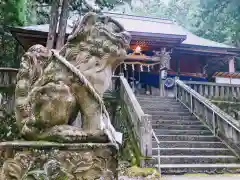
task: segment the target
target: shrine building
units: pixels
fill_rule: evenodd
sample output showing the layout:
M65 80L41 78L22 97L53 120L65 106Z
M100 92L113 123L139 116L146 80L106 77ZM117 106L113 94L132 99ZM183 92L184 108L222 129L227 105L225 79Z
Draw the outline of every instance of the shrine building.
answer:
M104 13L120 22L128 32L132 35L132 39L130 48L128 51L128 57L123 64L118 67L115 74L123 73L126 78L146 84L153 87L159 87L159 83L163 72L165 72L165 78L174 78L176 75L180 80L191 81L200 81L202 82L211 81L214 74L224 72L229 77L235 74L235 57L240 53L240 49L199 37L190 32L172 21L165 19L110 13ZM49 27L48 23L47 24L39 25L20 27L10 27L9 29L12 34L23 47L26 51L31 45L38 44L46 45ZM67 34L71 33L73 21L69 20L67 30Z

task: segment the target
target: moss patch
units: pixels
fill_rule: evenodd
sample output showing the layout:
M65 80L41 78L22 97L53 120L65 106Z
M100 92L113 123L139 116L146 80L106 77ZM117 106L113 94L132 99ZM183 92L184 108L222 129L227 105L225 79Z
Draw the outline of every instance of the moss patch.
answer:
M237 120L240 119L240 104L239 102L227 101L221 101L211 100L211 102L217 106L222 110L231 116L235 119Z
M123 145L122 149L123 148L121 155L123 158L123 160L127 160L132 163L130 164L133 166L139 166L142 159L144 159L144 157L141 153L141 151L138 144L138 141L135 134L133 129L133 125L131 121L128 119L132 118L128 116L126 108L123 103L121 107L121 118L120 118L123 124L125 129L124 128L125 133L124 131L125 136Z
M132 167L126 169L125 175L129 177L146 177L150 176L154 178L160 178L160 174L156 169L152 168L141 168L136 166L132 166Z

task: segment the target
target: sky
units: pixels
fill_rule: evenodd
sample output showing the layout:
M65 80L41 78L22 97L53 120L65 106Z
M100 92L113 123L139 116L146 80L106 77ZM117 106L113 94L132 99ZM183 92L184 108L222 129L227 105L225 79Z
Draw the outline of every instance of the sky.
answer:
M162 0L163 2L167 4L169 1L170 0Z

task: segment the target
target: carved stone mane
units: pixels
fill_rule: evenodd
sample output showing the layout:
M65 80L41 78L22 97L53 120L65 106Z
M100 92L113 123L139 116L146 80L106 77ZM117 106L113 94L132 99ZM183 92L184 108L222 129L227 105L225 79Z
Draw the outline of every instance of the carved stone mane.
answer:
M102 83L98 75L103 74L108 77L110 77L112 72L116 67L119 64L125 59L126 55L126 50L129 46L130 41L131 37L118 22L113 19L109 17L104 16L100 16L94 13L88 13L81 19L80 17L75 25L72 32L69 36L66 44L60 52L61 55L63 56L82 72L88 79L93 85L98 92L102 95L105 90L109 87L110 79L103 78ZM96 85L100 83L105 84L103 88Z

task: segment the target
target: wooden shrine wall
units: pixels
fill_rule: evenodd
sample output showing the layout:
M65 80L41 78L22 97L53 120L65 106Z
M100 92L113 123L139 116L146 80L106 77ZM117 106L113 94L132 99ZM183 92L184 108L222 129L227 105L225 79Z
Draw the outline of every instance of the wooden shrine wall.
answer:
M173 54L171 59L170 62L170 67L173 71L177 72L177 60L179 60L180 68L180 72L198 73L202 73L202 69L201 56L188 55L182 54Z

